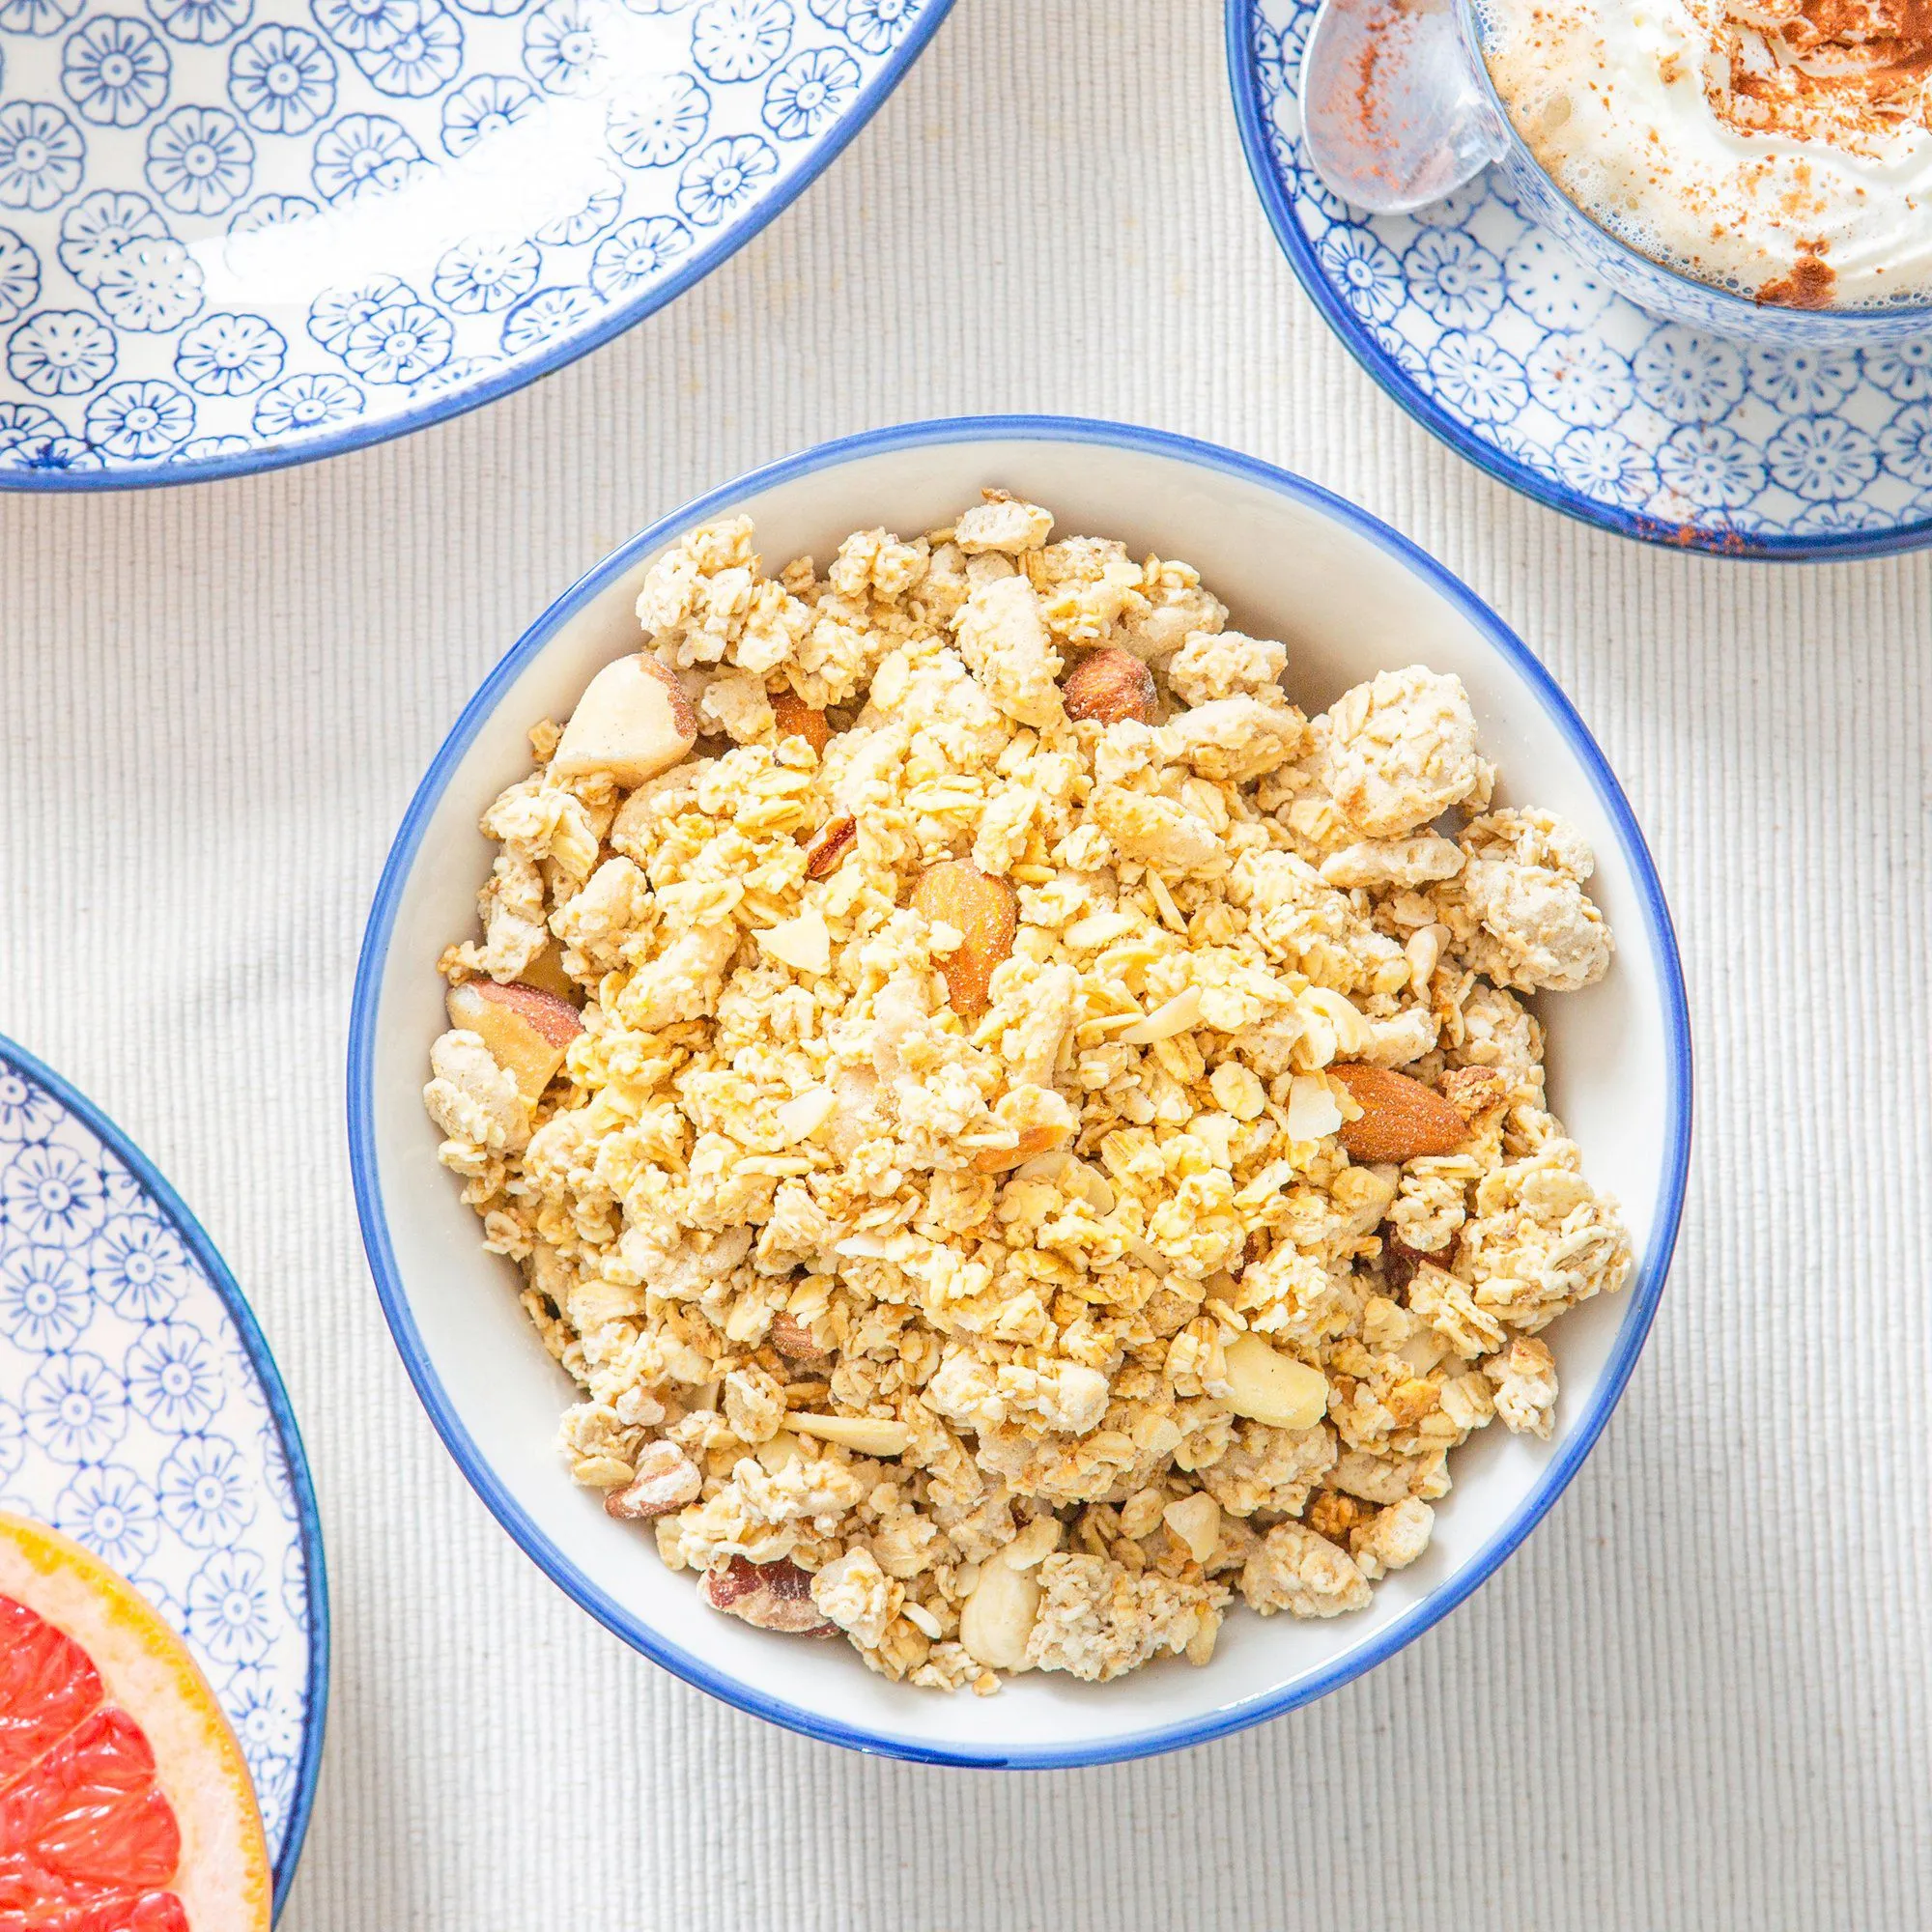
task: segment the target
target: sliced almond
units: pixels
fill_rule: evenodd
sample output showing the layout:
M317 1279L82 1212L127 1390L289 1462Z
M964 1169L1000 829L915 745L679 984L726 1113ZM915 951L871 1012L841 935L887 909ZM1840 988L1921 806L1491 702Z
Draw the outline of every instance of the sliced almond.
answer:
M1227 1345L1224 1352L1230 1391L1229 1406L1237 1414L1293 1432L1312 1428L1325 1413L1328 1396L1327 1380L1320 1371L1270 1347L1258 1336L1248 1332Z
M1342 1122L1339 1138L1351 1159L1365 1164L1401 1163L1419 1157L1451 1153L1469 1138L1469 1123L1450 1101L1421 1082L1394 1070L1360 1063L1336 1063L1326 1070L1346 1087L1361 1113L1360 1118Z
M1289 1104L1287 1110L1287 1128L1292 1141L1314 1141L1341 1131L1345 1124L1341 1109L1326 1079L1320 1074L1296 1074L1291 1081Z
M1109 1224L1119 1236L1126 1252L1140 1264L1163 1279L1170 1273L1172 1264L1167 1257L1143 1236L1122 1223L1118 1217L1109 1217Z
M1060 1148L1034 1156L1015 1169L1011 1177L1014 1181L1047 1181L1056 1184L1065 1196L1082 1199L1098 1215L1112 1214L1117 1203L1115 1192L1103 1175L1089 1163L1080 1160Z
M1156 691L1152 675L1145 663L1129 651L1110 646L1091 651L1063 681L1063 702L1069 718L1108 724L1129 720L1150 724L1157 714Z
M641 653L623 658L602 669L583 693L563 732L550 767L551 776L562 781L593 775L607 775L622 787L631 790L679 762L696 742L696 715L672 672L655 657Z
M771 696L770 701L775 717L778 734L781 739L795 736L805 739L815 753L822 755L832 734L825 711L808 705L795 692L784 690Z
M1201 998L1198 988L1189 986L1161 1005L1153 1012L1120 1034L1118 1037L1124 1043L1136 1045L1151 1045L1191 1030L1201 1022Z
M1117 1198L1112 1185L1100 1171L1087 1162L1075 1160L1070 1163L1064 1188L1076 1192L1097 1215L1111 1214L1116 1208Z
M1135 918L1115 908L1109 908L1092 914L1067 925L1063 934L1064 943L1072 950L1096 950L1134 930L1139 923Z
M1048 1126L1035 1126L1022 1129L1016 1146L1009 1149L984 1149L973 1157L973 1168L981 1173L1000 1173L1019 1166L1061 1146L1065 1137L1064 1131Z
M755 935L761 950L802 972L820 976L829 970L831 956L831 936L823 915L814 907L810 907L793 919L781 922Z
M910 1433L904 1423L886 1418L851 1417L799 1411L788 1418L790 1428L829 1443L848 1448L862 1455L892 1459L902 1454L910 1442Z
M995 969L1010 955L1017 927L1017 902L1011 888L1003 880L988 876L964 861L946 861L929 867L913 887L911 906L929 922L944 923L962 933L962 944L939 962L953 1010L963 1015L977 1014L989 1004L989 982Z
M1073 1157L1063 1150L1049 1150L1027 1160L1012 1172L1011 1179L1016 1182L1043 1181L1056 1182L1073 1163Z
M909 1599L901 1605L900 1615L929 1639L934 1640L941 1638L945 1628L941 1621L923 1605Z
M837 1108L837 1097L829 1088L815 1087L784 1101L775 1111L775 1118L784 1141L789 1144L808 1138L828 1121Z

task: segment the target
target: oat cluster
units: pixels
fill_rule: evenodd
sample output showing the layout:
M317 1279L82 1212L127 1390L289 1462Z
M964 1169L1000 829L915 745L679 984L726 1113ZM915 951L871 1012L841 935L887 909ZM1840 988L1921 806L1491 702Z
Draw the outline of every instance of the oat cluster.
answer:
M531 1321L582 1393L560 1431L571 1468L724 1610L776 1630L843 1633L873 1668L924 1687L987 1690L1026 1667L1106 1680L1167 1653L1204 1663L1236 1596L1261 1612L1322 1617L1367 1605L1374 1580L1424 1553L1455 1447L1491 1424L1548 1436L1558 1391L1545 1326L1629 1273L1629 1238L1545 1102L1542 1028L1518 995L1587 985L1611 960L1582 838L1546 811L1499 808L1461 682L1417 667L1383 671L1311 720L1288 698L1284 644L1240 634L1192 569L1084 535L1051 543L1047 510L993 493L948 527L906 541L876 528L847 537L822 578L809 557L766 577L745 519L696 529L651 567L639 601L645 654L600 677L568 725L532 731L537 765L481 821L500 852L481 896L482 936L444 954L454 1028L436 1042L426 1100L491 1249L520 1264Z

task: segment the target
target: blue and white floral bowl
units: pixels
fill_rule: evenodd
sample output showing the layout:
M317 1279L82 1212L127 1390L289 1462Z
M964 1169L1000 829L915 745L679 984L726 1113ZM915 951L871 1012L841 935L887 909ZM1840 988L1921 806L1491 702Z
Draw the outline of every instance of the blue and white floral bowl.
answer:
M0 487L84 487L223 475L330 453L409 430L501 395L610 337L701 277L798 194L867 119L937 26L952 0L0 0Z
M979 417L880 429L795 456L715 491L637 535L561 595L500 662L457 721L407 810L372 906L351 1010L349 1083L351 1166L372 1271L405 1366L458 1464L512 1537L577 1602L646 1656L741 1709L817 1738L923 1762L1039 1769L1119 1760L1189 1746L1307 1704L1387 1659L1463 1601L1520 1545L1586 1458L1632 1371L1663 1287L1684 1198L1690 1130L1690 1034L1681 968L1661 887L1626 799L1585 726L1531 652L1472 593L1394 531L1299 478L1222 448L1133 426L1060 418ZM693 526L724 514L753 517L765 556L826 555L855 527L932 528L996 483L1055 509L1061 534L1107 532L1140 554L1186 557L1230 606L1236 625L1287 641L1293 695L1311 712L1392 662L1420 661L1462 677L1500 769L1534 776L1534 796L1582 830L1598 859L1590 890L1619 935L1616 970L1546 1015L1552 1094L1599 1183L1619 1197L1640 1264L1628 1291L1571 1311L1559 1326L1563 1395L1551 1441L1492 1430L1464 1447L1426 1556L1379 1584L1369 1610L1328 1620L1232 1616L1204 1669L1171 1659L1106 1687L1033 1672L989 1698L935 1696L871 1673L846 1645L814 1649L715 1613L633 1527L613 1520L555 1454L556 1421L572 1386L529 1327L514 1264L485 1255L420 1101L426 1054L446 1021L434 959L469 922L493 851L476 825L490 799L528 770L529 722L567 713L595 670L637 643L637 591L653 558Z
M1251 171L1284 252L1325 319L1381 386L1432 431L1491 474L1550 506L1638 539L1726 554L1811 559L1879 554L1932 542L1932 337L1863 351L1748 344L1658 319L1603 284L1568 244L1543 226L1502 169L1492 170L1444 201L1406 216L1370 217L1339 201L1315 176L1302 150L1297 91L1301 55L1319 0L1227 0L1227 44L1236 107Z
M328 1623L320 1530L300 1440L271 1356L237 1287L204 1234L163 1179L104 1117L25 1051L0 1037L0 1506L53 1524L128 1576L188 1642L238 1732L261 1803L279 1909L299 1854L320 1764L326 1708Z

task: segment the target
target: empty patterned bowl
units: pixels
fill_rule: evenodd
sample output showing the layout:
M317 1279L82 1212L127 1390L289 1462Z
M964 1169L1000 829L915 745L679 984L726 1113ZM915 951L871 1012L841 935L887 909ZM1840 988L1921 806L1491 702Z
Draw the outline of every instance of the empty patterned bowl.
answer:
M0 487L95 487L220 476L333 453L411 430L504 394L606 340L699 279L798 194L870 115L939 24L948 0L0 0Z
M559 597L505 656L457 721L410 806L375 896L355 994L350 1049L351 1152L366 1250L403 1360L450 1452L510 1535L577 1602L628 1642L691 1682L766 1719L849 1746L929 1761L1019 1767L1094 1762L1175 1748L1256 1722L1317 1697L1384 1660L1461 1603L1512 1552L1582 1463L1635 1362L1669 1264L1688 1161L1690 1069L1682 978L1660 887L1622 792L1582 723L1535 658L1472 593L1386 526L1296 477L1225 450L1147 430L1057 418L979 418L885 430L805 453L714 492L633 538ZM1291 694L1313 712L1377 670L1418 660L1463 677L1488 752L1587 835L1599 861L1591 890L1618 933L1617 964L1605 980L1546 1011L1553 1099L1603 1184L1620 1197L1639 1264L1625 1291L1577 1307L1552 1330L1564 1384L1552 1440L1489 1431L1463 1448L1426 1556L1383 1581L1368 1610L1321 1622L1232 1615L1206 1668L1171 1659L1106 1686L1034 1672L993 1696L945 1695L886 1681L843 1645L810 1646L715 1613L633 1524L614 1521L556 1454L557 1420L573 1390L519 1305L520 1270L486 1252L421 1101L431 1043L447 1024L437 956L469 923L494 853L476 821L498 791L529 771L528 725L569 713L595 670L639 643L635 601L649 562L696 523L751 515L765 557L829 556L846 533L883 524L913 533L947 521L984 485L1003 485L1055 510L1061 533L1103 532L1199 568L1247 632L1287 639Z

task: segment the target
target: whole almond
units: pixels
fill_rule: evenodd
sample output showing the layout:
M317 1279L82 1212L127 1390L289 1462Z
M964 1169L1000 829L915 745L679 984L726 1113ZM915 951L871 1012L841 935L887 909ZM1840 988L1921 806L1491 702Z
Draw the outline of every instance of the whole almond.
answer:
M1144 662L1128 650L1107 646L1089 653L1065 679L1062 696L1068 717L1109 724L1128 720L1151 723L1156 713L1156 694L1152 675Z
M823 754L832 733L824 711L808 705L795 692L784 690L771 696L770 699L780 739L794 736L803 737L816 753Z
M913 889L910 905L929 922L942 922L963 933L962 945L939 962L952 1009L962 1015L977 1014L989 1004L989 981L995 968L1010 955L1017 925L1017 903L1012 890L1004 880L988 876L964 861L944 861L925 870Z
M807 874L813 879L821 879L827 876L838 867L856 840L856 821L848 815L829 821L809 852L807 859Z
M1335 1064L1326 1070L1345 1086L1362 1112L1360 1118L1345 1122L1340 1130L1341 1143L1352 1159L1366 1164L1400 1163L1422 1156L1447 1154L1463 1145L1469 1137L1469 1123L1450 1101L1421 1082L1394 1070L1366 1064Z

